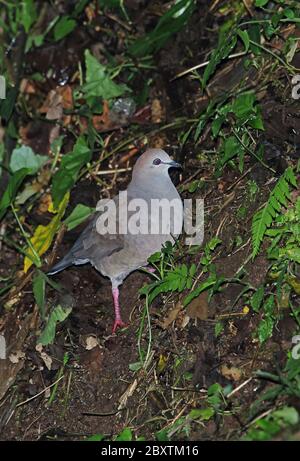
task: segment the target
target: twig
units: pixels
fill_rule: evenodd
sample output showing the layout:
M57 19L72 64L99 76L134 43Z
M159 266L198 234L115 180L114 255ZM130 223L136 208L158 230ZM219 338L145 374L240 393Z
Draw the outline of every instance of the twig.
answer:
M171 82L178 78L179 78L191 72L200 68L206 67L209 64L210 60L209 60L202 63L185 70L176 75L170 80ZM245 51L236 53L233 54L228 56L228 59L232 59L240 57L245 55L248 54L248 51Z
M227 396L227 398L230 398L231 397L245 386L254 379L252 378L254 377L251 377L245 381L236 388L231 391Z
M98 171L97 173L94 173L95 175L100 176L104 175L115 174L127 172L132 170L132 168L130 167L126 168L114 169Z
M25 404L34 399L38 397L48 390L49 389L56 385L58 382L64 378L64 375L60 376L55 382L45 388L37 394L17 404L16 407L18 407Z
M122 408L115 411L106 413L88 412L82 412L81 414L85 416L92 416L103 417L107 417L116 415L122 411L126 410L126 408Z

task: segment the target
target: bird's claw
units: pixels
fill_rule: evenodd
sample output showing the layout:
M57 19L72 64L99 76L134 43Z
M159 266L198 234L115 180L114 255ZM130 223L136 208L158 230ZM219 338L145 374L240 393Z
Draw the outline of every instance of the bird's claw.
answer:
M127 327L127 324L122 321L122 319L116 319L114 323L114 325L112 330L112 334L114 334L118 328L122 328Z

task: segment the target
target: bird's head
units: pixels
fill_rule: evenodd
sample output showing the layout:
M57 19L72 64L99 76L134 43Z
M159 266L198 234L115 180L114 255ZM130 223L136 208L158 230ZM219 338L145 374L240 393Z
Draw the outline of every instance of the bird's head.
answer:
M133 179L143 176L144 177L155 177L168 176L168 172L170 168L181 168L181 165L170 158L170 157L164 150L160 149L148 149L137 161L133 169Z

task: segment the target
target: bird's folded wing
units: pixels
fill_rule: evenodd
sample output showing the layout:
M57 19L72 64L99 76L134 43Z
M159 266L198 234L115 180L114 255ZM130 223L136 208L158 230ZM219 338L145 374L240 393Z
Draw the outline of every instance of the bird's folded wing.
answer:
M105 233L107 234L100 234L97 230L97 221L102 212L97 212L92 218L90 222L74 244L71 250L74 260L87 260L93 264L97 265L98 262L103 258L112 254L113 253L122 249L124 245L124 235Z

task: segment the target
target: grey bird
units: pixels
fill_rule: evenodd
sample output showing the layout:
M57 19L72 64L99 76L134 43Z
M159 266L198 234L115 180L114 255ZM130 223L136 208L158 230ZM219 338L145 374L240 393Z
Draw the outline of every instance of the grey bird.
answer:
M163 244L169 241L174 243L181 231L183 220L183 209L180 197L169 175L170 167L181 168L181 165L172 160L164 150L158 149L149 149L137 159L132 172L132 179L127 189L127 202L128 224L136 211L130 205L135 199L142 200L147 206L148 227L146 232L132 233L128 229L126 234L120 232L120 222L123 216L120 212L120 193L112 199L116 208L117 214L116 220L118 229L117 233L103 233L99 226L99 220L103 214L103 210L95 212L91 220L65 257L49 271L47 275L53 275L72 265L78 265L89 263L93 266L104 276L109 277L112 285L112 294L114 303L115 317L113 332L119 327L125 326L121 316L119 301L119 287L130 273L147 266L149 257L162 249ZM169 220L165 212L158 214L153 212L151 204L166 198L167 203L177 203L169 214ZM158 232L151 232L151 224L159 225ZM163 218L168 221L165 228L160 222ZM115 218L110 216L108 211L108 218Z

